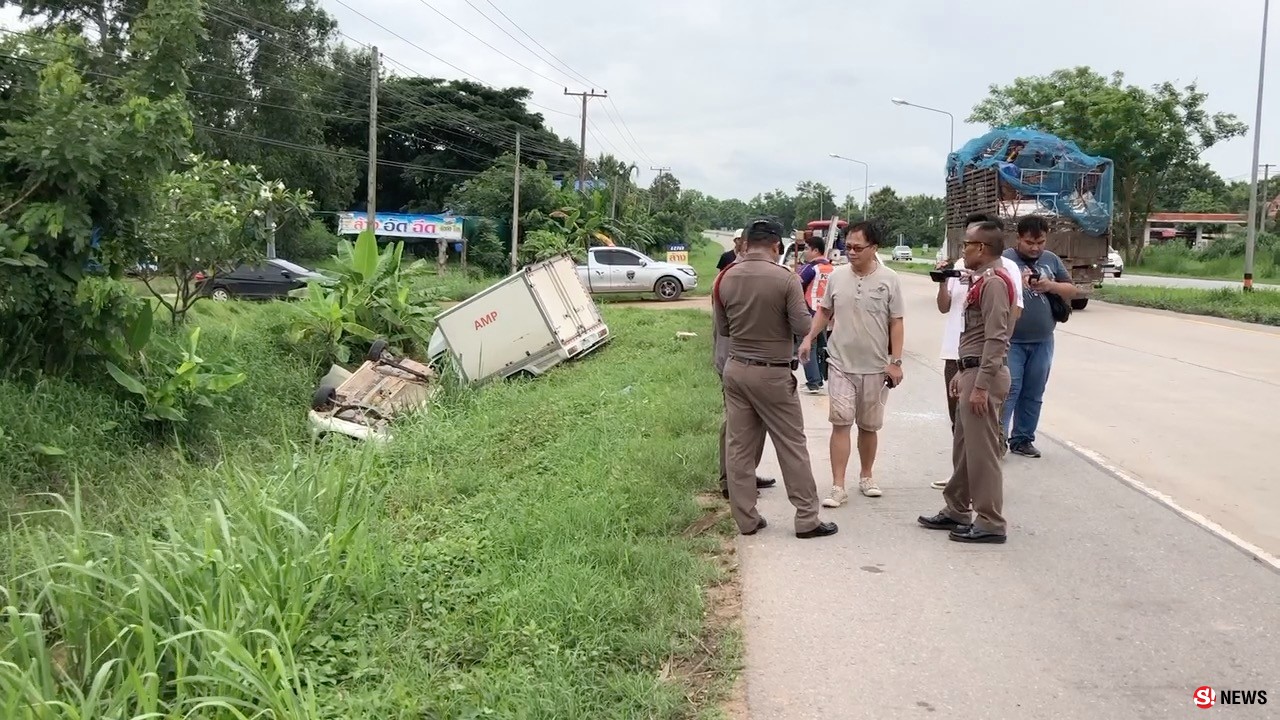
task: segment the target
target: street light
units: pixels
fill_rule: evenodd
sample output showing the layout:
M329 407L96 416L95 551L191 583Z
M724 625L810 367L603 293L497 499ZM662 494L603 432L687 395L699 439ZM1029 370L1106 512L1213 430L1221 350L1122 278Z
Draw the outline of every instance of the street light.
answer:
M1252 291L1254 255L1257 232L1258 196L1258 168L1260 149L1260 127L1262 119L1262 111L1268 18L1269 12L1269 0L1264 0L1264 8L1258 82L1256 112L1253 134L1254 138L1252 156L1251 187L1243 282L1243 289L1247 292Z
M867 191L870 186L869 181L869 164L863 161L842 156L835 153L829 153L831 158L844 160L850 162L860 164L864 166L864 194L863 217L866 218L868 214L868 200Z
M893 97L890 102L900 106L910 106L946 115L950 118L950 147L949 152L954 152L954 116L949 112L942 110L913 103L901 98Z

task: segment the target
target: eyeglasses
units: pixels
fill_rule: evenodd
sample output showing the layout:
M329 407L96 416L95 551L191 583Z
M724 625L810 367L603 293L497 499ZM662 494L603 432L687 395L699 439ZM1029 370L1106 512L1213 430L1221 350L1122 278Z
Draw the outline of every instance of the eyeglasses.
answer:
M871 247L870 245L846 245L846 251L854 253L859 253Z

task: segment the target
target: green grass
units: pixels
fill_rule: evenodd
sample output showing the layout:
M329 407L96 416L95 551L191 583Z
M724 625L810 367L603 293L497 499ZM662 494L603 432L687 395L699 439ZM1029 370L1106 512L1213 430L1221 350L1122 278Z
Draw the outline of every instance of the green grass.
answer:
M887 261L886 266L897 271L923 275L928 275L930 271L934 269L933 264L915 263L910 263Z
M0 692L0 718L218 717L335 718L683 718L709 715L739 651L733 636L712 642L710 697L691 691L669 667L705 653L703 589L720 578L707 556L719 537L682 538L679 531L702 514L693 495L712 486L721 394L709 361L705 312L604 309L616 339L598 352L538 379L451 393L405 422L394 442L383 449L341 438L311 439L304 412L319 369L279 341L287 305L235 303L201 306L209 359L240 364L251 378L236 390L236 406L177 436L148 432L107 385L62 379L0 384L0 399L19 412L0 460L9 500L25 511L0 538L7 562L0 578ZM14 449L57 445L65 456ZM29 494L51 484L65 499ZM699 331L695 340L676 340L678 330Z
M1095 291L1095 297L1108 302L1237 320L1280 327L1280 292L1271 290L1256 290L1250 293L1228 288L1209 290L1111 285L1105 284Z

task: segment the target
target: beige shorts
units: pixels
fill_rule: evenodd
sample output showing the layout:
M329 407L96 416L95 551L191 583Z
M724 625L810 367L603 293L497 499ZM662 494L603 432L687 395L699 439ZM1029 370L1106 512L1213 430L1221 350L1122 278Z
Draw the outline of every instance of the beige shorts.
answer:
M848 374L829 366L829 421L836 426L856 426L863 431L875 432L882 428L886 402L890 389L885 386L885 373L861 374Z

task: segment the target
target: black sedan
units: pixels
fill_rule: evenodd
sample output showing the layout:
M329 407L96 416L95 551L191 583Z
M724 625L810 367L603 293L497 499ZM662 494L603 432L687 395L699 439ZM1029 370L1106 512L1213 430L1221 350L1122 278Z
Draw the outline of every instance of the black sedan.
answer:
M199 277L199 292L219 302L233 298L256 299L286 299L290 292L305 287L308 280L321 277L318 273L282 259L267 259L259 264L244 264L228 273L218 274L209 281Z

